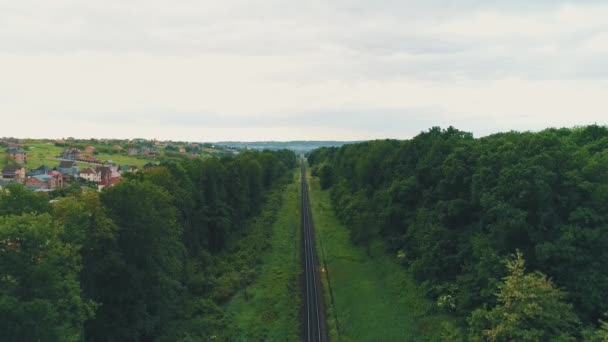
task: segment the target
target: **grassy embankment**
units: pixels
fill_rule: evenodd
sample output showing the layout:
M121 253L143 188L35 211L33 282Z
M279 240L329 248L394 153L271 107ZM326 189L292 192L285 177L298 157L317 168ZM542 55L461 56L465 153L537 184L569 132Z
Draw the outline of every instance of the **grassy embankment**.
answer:
M238 293L226 307L227 314L233 322L240 340L245 341L299 341L299 327L300 301L299 290L300 263L298 249L298 245L300 237L300 195L299 172L296 172L292 183L285 187L280 209L272 228L270 247L262 258L258 271L258 276L254 283Z
M339 222L332 209L328 191L321 191L317 178L309 178L311 202L319 258L325 258L325 265L329 272L322 276L324 286L330 336L333 341L423 341L438 338L441 322L450 318L432 313L432 304L416 284L412 276L398 264L395 259L386 254L383 247L379 242L374 244L370 258L364 248L353 245L349 237L349 231ZM326 274L328 273L334 299L332 306Z

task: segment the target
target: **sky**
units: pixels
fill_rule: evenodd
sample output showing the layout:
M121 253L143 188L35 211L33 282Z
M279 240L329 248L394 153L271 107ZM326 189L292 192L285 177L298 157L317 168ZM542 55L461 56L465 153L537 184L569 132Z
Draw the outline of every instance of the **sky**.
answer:
M28 137L129 138L151 138L196 141L241 140L356 140L386 138L407 139L433 126L450 126L482 136L496 132L608 123L608 1L514 0L419 0L296 0L197 0L115 0L93 1L71 0L0 0L0 136Z

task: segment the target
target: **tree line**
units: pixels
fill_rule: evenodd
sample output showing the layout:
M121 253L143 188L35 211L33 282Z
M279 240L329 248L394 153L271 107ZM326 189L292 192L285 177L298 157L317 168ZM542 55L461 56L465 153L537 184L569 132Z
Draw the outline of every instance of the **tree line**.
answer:
M608 128L594 125L569 129L549 129L539 132L507 132L476 139L471 134L454 128L442 129L435 127L407 141L384 140L315 150L308 157L314 175L320 176L321 188L330 189L334 208L339 218L350 229L352 241L367 247L375 238L384 241L387 251L412 272L431 298L437 301L436 308L468 319L458 327L447 327L446 334L451 339L504 341L509 340L602 340L608 338L608 324L603 323L608 313L608 181Z
M266 195L289 180L296 165L295 153L288 151L245 152L236 157L196 159L162 164L146 172L129 175L120 183L99 193L92 191L74 191L49 203L49 197L31 192L19 185L11 185L0 193L0 339L10 341L196 341L215 337L218 341L230 339L229 318L225 316L221 305L255 276L254 266L264 243L240 243L247 238L250 220L260 215Z

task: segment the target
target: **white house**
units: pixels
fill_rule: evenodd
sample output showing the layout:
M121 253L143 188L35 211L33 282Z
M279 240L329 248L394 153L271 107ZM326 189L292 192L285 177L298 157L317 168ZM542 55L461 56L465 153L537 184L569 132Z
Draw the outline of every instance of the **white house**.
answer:
M90 168L86 168L79 172L79 177L85 180L98 183L101 182L101 173L94 170Z

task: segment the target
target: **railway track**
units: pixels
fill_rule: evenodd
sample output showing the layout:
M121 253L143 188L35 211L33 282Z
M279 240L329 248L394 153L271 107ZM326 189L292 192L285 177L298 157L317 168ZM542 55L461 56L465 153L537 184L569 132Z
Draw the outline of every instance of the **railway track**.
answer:
M316 258L314 238L314 229L311 212L306 177L306 170L304 158L302 160L301 172L302 192L302 256L303 268L304 272L303 277L303 295L304 303L302 315L302 341L316 341L323 342L328 341L324 300L322 287L318 264Z

